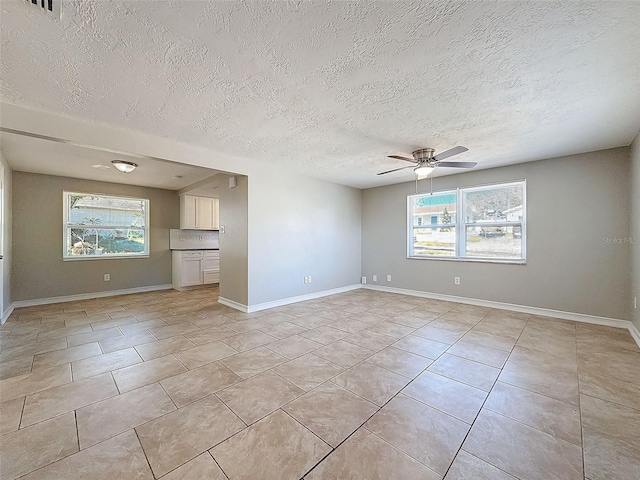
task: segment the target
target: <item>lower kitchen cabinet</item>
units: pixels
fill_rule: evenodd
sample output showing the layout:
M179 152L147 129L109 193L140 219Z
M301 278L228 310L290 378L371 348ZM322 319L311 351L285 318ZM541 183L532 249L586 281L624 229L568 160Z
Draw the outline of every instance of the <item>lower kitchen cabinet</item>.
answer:
M173 288L179 289L183 287L207 284L219 283L219 251L209 250L191 250L187 251L175 250L172 253L172 280Z
M206 250L203 253L202 269L203 275L203 283L206 284L219 283L220 276L219 275L219 251Z

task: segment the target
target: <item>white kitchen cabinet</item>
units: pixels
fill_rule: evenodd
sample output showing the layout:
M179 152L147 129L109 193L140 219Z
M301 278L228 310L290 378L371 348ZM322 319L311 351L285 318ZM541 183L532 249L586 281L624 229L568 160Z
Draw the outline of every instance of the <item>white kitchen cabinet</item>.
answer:
M172 282L173 288L178 289L184 287L208 284L219 283L219 252L211 250L174 250L172 253Z
M203 254L202 269L203 283L206 284L219 283L219 251L204 251Z
M203 254L203 270L219 270L219 251L211 250L206 250Z
M201 285L203 280L202 273L202 265L203 255L202 251L174 251L172 254L172 281L174 288L197 285Z
M213 198L184 195L180 197L181 212L180 213L180 229L186 229L217 230L219 227L219 203L218 199Z
M220 276L219 271L204 271L203 274L203 283L206 284L210 284L219 283L220 279Z
M180 227L185 229L188 228L196 228L197 222L197 197L193 196L189 196L185 195L180 198L181 205L180 218Z

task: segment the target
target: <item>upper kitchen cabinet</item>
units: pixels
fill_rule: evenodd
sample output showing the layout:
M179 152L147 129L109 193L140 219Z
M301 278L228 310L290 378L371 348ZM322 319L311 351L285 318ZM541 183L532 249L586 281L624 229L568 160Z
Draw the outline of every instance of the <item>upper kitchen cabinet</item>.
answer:
M218 199L213 198L184 195L180 197L181 212L180 221L180 229L215 230L219 229L219 203Z

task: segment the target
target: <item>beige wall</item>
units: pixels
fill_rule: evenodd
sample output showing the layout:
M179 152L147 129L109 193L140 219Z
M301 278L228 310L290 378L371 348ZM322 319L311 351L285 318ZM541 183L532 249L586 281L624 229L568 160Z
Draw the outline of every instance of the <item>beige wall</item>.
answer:
M249 176L249 304L254 305L360 283L361 261L361 190L284 172L266 172L259 175ZM303 282L304 276L312 276L312 281L309 285Z
M0 313L0 319L11 306L11 270L12 248L12 170L0 151L0 160L4 168L3 188L2 209L3 207L4 229L0 233L2 236L2 250L3 260L0 261L2 265L3 286L1 294L3 299L2 304L4 311Z
M640 131L631 145L631 189L632 193L630 217L631 223L631 242L632 288L631 298L632 306L632 319L637 329L640 330ZM633 300L636 296L637 306L633 309Z
M20 172L13 171L13 250L11 288L12 302L87 293L171 284L171 257L169 249L169 228L179 228L179 199L173 191ZM62 261L63 243L63 190L141 197L150 199L150 257L134 259L111 259L68 261ZM104 273L111 274L111 282L103 282Z
M234 188L228 188L228 175L219 174L222 178L219 187L216 191L220 204L220 225L224 227L224 232L219 234L220 248L220 296L246 306L248 302L248 197L248 179L244 176L236 176L238 185Z
M118 127L101 125L3 103L0 124L6 128L50 136L89 145L96 145L137 154L148 155L188 164L201 166L248 176L248 206L247 282L247 304L252 305L359 283L361 250L360 229L361 191L354 189L281 171L278 166L213 151L173 140L154 136ZM305 284L301 281L305 275L312 275L312 284ZM241 290L238 299L246 295Z
M410 260L406 258L406 196L415 193L414 182L364 190L362 200L362 231L363 241L362 270L370 282L372 274L377 274L379 285L572 312L628 320L631 314L630 303L631 249L629 243L607 243L604 238L629 238L629 148L614 149L493 169L481 170L433 179L434 190L438 190L526 179L528 212L527 265L516 265L427 260ZM422 181L418 191L428 191L428 182ZM454 276L461 276L461 285L454 286ZM385 282L387 273L392 275L392 283Z

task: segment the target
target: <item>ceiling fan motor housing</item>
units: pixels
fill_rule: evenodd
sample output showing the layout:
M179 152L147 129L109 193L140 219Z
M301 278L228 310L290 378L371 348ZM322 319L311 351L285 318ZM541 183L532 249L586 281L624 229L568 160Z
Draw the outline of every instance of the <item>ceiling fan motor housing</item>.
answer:
M433 159L433 155L435 151L433 148L422 148L424 149L415 150L412 154L414 158L417 162L423 163L427 162L427 163Z

